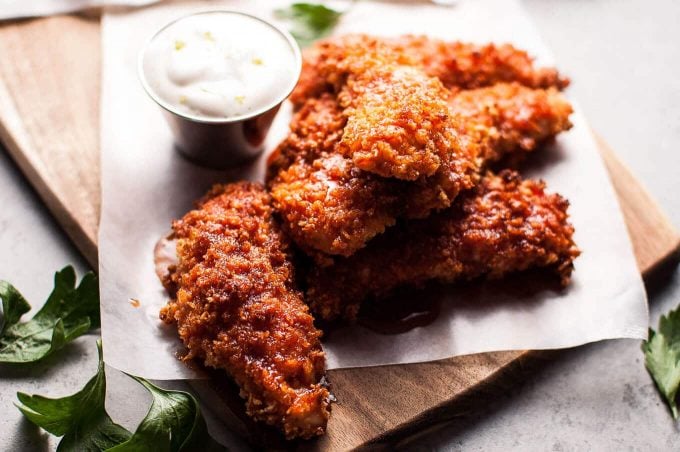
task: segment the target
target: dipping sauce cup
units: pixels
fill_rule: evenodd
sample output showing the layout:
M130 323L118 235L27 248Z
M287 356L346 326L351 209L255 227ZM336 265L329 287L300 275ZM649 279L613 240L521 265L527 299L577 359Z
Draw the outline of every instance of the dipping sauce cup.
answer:
M292 91L299 79L301 68L301 51L294 38L287 32L258 17L235 11L209 11L184 16L164 26L150 39L140 54L138 68L139 77L146 92L161 108L173 132L177 148L189 159L204 166L223 169L252 159L262 152L265 138L279 107Z

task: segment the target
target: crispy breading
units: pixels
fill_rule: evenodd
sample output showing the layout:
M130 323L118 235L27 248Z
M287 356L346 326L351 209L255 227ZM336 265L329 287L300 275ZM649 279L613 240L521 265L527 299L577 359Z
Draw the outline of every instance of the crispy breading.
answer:
M356 73L361 70L356 64L361 64L362 60L354 59L355 68L345 64L345 59L349 56L359 54L369 48L375 48L379 43L378 39L369 35L357 34L347 34L318 41L303 51L302 69L299 80L289 99L297 109L310 99L318 97L327 92L336 96L345 84L349 73L353 68Z
M270 161L269 185L277 209L287 230L298 245L316 257L315 250L326 254L348 256L360 249L372 238L381 233L399 217L423 218L433 210L447 208L461 191L471 188L476 183L480 164L532 151L541 143L570 128L569 116L572 107L557 90L532 89L515 84L501 84L490 87L460 92L450 98L451 116L456 119L456 131L460 147L458 152L449 154L434 175L409 182L379 177L357 169L351 160L335 152L344 125L341 106L328 93L318 99L310 99L295 116L291 126L291 132Z
M340 103L345 109L343 113L347 120L337 151L349 157L359 169L387 177L393 177L406 180L413 180L434 174L448 154L457 152L458 145L454 133L454 126L446 101L449 94L438 79L426 75L418 68L393 64L377 66L356 74L351 74L338 97Z
M367 235L373 236L380 233L388 226L394 223L396 199L395 195L398 182L386 179L358 170L351 160L335 152L345 124L344 116L336 98L324 95L317 99L310 99L301 110L295 114L290 125L290 133L269 158L267 178L276 209L287 231L300 248L323 261L323 256L317 250L334 250L338 254L349 253L361 246Z
M457 131L462 147L477 155L479 163L478 168L482 170L490 164L502 161L504 165L513 165L535 150L542 144L553 139L558 134L572 127L569 117L573 111L572 106L560 92L553 88L545 89L532 89L516 83L499 83L489 87L461 91L450 96L449 103L452 117L457 121ZM448 165L453 162L448 160L434 176L422 179L406 187L406 194L403 198L403 212L398 216L409 218L423 218L433 210L447 208L459 192L447 189L452 185L451 178L455 178L461 171Z
M349 255L363 246L368 239L380 233L395 222L399 208L399 181L383 178L361 171L354 167L352 161L338 154L326 154L311 162L297 160L288 168L279 172L270 184L270 190L277 210L287 231L295 242L308 254L323 261L323 255L316 252L332 254Z
M472 89L488 86L503 82L517 82L530 88L550 88L565 89L569 84L569 79L561 76L555 68L547 67L536 67L532 58L528 53L509 44L478 44L455 41L450 42L423 36L407 35L391 39L391 45L422 66L427 74L439 78L448 88Z
M246 402L247 413L255 419L280 428L288 438L300 437L307 438L324 433L330 409L329 392L324 383L325 357L320 344L321 332L315 327L308 308L294 284L294 270L290 257L290 243L273 217L272 200L261 185L242 182L214 187L199 204L197 208L173 224L179 262L171 278L178 288L176 296L160 313L164 321L176 324L179 335L188 349L186 360L197 359L207 366L226 370L239 385Z
M453 116L463 122L468 135L473 135L475 130L479 130L480 134L476 139L483 142L482 157L484 161L493 162L503 159L509 154L517 154L513 159L536 149L538 145L571 128L569 117L573 110L571 105L561 93L554 88L542 89L531 89L516 83L500 83L489 87L461 91L451 96L449 103Z
M332 153L340 140L346 123L346 119L335 97L326 93L317 98L310 98L299 111L294 114L289 125L289 133L269 157L267 163L267 172L266 179L270 180L281 170L285 170L297 160L303 160L311 162L322 155Z
M371 238L381 233L400 216L425 214L436 207L447 207L459 192L471 188L476 182L478 169L477 144L471 143L447 155L436 175L411 182L381 177L357 168L352 160L335 151L339 144L332 146L326 141L314 151L310 144L318 135L318 124L326 123L336 128L342 121L324 122L324 118L336 117L341 108L328 96L320 100L312 99L296 116L292 123L293 130L270 159L269 186L276 208L293 240L304 250L318 258L323 256L316 252L347 256L359 249ZM339 137L334 128L327 136Z
M569 85L569 80L561 75L553 68L538 68L534 66L533 60L527 53L508 44L499 45L491 44L482 45L459 42L448 42L423 36L412 36L408 35L394 38L381 38L382 42L397 52L400 60L403 64L413 64L422 67L426 74L440 79L446 88L455 90L477 88L492 85L501 82L516 82L532 88L545 88L552 87L562 89ZM346 68L341 64L350 48L365 48L372 45L377 38L367 35L351 34L330 38L316 43L311 47L305 50L301 78L291 97L292 102L299 108L309 98L316 97L325 92L338 93L344 84L347 76Z
M455 152L458 145L453 132L454 127L446 101L450 94L438 78L426 75L421 68L403 63L401 54L394 51L383 39L371 38L361 44L345 47L340 58L320 60L318 70L326 74L343 74L338 80L337 98L346 122L336 151L352 159L357 168L383 176L407 180L413 180L434 174L447 154Z
M354 320L362 302L369 298L377 299L387 296L397 288L409 285L419 285L430 280L450 282L481 277L498 278L510 273L538 267L550 267L560 276L562 284L568 283L573 267L573 260L580 254L572 239L574 229L568 220L567 210L568 202L558 194L546 194L544 182L529 180L522 181L517 173L506 170L497 175L488 173L474 190L460 197L452 207L423 220L411 220L400 223L372 241L366 247L350 257L337 259L333 265L313 268L307 276L308 287L306 298L316 317L328 320L340 318Z

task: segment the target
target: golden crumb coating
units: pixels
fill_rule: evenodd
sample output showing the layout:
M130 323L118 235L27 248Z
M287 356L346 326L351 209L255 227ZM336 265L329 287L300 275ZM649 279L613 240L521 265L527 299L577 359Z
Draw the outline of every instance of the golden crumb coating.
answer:
M452 117L456 119L457 135L461 142L461 147L478 156L478 168L482 170L490 164L501 161L505 165L513 165L545 142L552 140L558 134L573 127L569 118L573 110L571 105L557 89L534 89L515 83L499 83L489 87L461 91L451 95L449 105ZM448 208L458 192L446 188L452 185L450 178L455 177L461 171L449 166L454 161L448 160L434 176L422 179L407 186L403 201L403 212L400 216L408 218L424 218L434 209Z
M472 188L478 179L478 143L470 143L446 155L436 175L411 182L381 177L357 168L353 160L336 151L339 140L338 128L343 122L326 118L337 118L341 109L335 100L328 96L317 99L311 99L296 115L291 124L291 132L269 160L268 183L275 206L287 230L295 242L309 254L321 257L317 252L333 255L351 255L373 237L381 233L401 216L421 216L435 208L448 206L460 191ZM319 133L319 124L329 125L328 134ZM323 143L316 147L310 143L323 136ZM330 141L328 137L334 137L335 145Z
M517 49L508 44L499 45L491 44L482 45L459 42L448 42L423 36L414 36L409 35L393 38L381 38L382 43L392 48L399 56L400 61L406 64L410 63L421 67L427 75L439 78L446 87L452 90L477 88L491 85L501 82L516 82L532 88L545 88L552 87L562 89L569 85L569 80L563 77L553 68L539 68L534 66L533 60L525 51ZM309 97L316 97L325 92L338 93L345 81L347 75L340 64L345 56L348 48L370 46L375 37L358 34L350 34L327 39L316 43L311 47L305 50L301 78L291 98L295 106L301 106Z
M345 107L344 114L348 120L337 150L350 158L359 169L387 177L393 177L406 180L413 180L434 174L447 154L456 152L458 146L453 131L454 126L446 101L449 94L438 79L426 75L418 68L393 64L374 67L357 74L351 74L338 97L340 104Z
M318 258L323 257L317 251L328 254L349 255L361 247L372 237L381 233L394 222L399 210L399 181L381 178L357 169L350 160L338 154L326 154L310 162L300 159L284 170L280 171L270 183L270 191L281 219L292 239L308 254Z
M488 87L454 93L449 101L452 115L464 123L467 130L473 135L475 129L481 132L476 139L483 142L482 159L488 162L501 160L508 154L514 153L519 156L535 150L540 144L552 138L561 132L568 130L572 127L569 117L573 111L572 106L561 93L554 88L545 89L531 89L517 83L501 83Z
M303 51L302 69L298 83L289 98L296 109L302 106L308 99L318 97L327 92L336 96L345 84L350 71L360 72L362 60L350 57L350 62L354 62L354 68L345 62L348 56L359 55L367 48L374 48L379 45L383 45L384 40L361 34L348 34L317 41Z
M517 173L506 170L497 175L487 174L475 189L461 196L452 207L423 220L410 220L399 224L375 239L366 247L350 257L337 259L333 265L322 267L316 266L308 274L307 300L316 316L328 320L340 318L354 320L364 299L385 297L398 287L421 284L430 280L449 282L480 277L499 278L509 273L540 267L550 267L560 276L562 284L568 283L575 259L579 252L572 238L574 230L567 217L568 201L556 194L546 194L544 182L529 180L522 181Z
M269 157L267 163L267 180L273 179L279 171L288 168L295 160L304 160L310 162L322 155L333 153L342 136L346 122L343 111L335 97L326 93L317 98L311 98L294 114L289 127L289 133Z
M535 67L532 57L528 53L509 44L477 44L455 41L449 42L424 36L407 35L392 39L393 47L415 61L424 68L427 74L439 78L448 88L472 89L504 82L515 82L531 88L550 88L565 89L569 84L569 80L559 74L555 68L545 67Z
M324 433L329 414L329 393L324 381L325 357L320 344L321 332L315 327L308 308L294 284L294 270L290 258L289 242L274 219L270 197L261 185L242 182L214 187L199 203L198 207L173 224L179 262L170 278L178 288L176 296L160 313L163 321L176 324L179 335L188 349L185 360L198 359L207 366L225 370L236 380L246 401L247 413L255 419L280 428L288 438L300 437L307 438Z
M559 132L570 128L569 116L572 107L557 90L532 89L516 84L499 84L491 87L459 92L448 99L452 117L456 119L456 134L459 145L458 152L447 155L434 175L413 181L402 181L380 177L358 169L350 159L335 151L344 127L342 109L331 95L326 94L317 99L310 99L296 114L291 125L291 131L270 161L268 182L275 204L289 233L298 245L311 254L316 251L331 255L349 256L394 223L398 217L423 218L434 210L447 208L461 191L471 188L477 181L479 168L488 162L517 157L535 149L543 142L552 138Z
M405 63L400 54L387 45L383 39L371 38L359 45L347 46L338 58L325 59L318 62L318 70L332 78L338 75L336 95L346 123L336 150L354 161L356 168L383 176L407 180L413 180L434 174L447 154L456 152L457 144L453 131L453 123L446 101L450 94L438 78L426 75L422 69Z
M290 133L269 158L267 173L267 178L274 204L286 230L296 243L309 254L323 260L323 255L317 251L333 250L333 254L349 254L362 246L367 237L377 235L394 222L396 200L395 196L397 181L386 179L358 170L351 160L334 151L340 139L345 123L344 117L335 97L324 95L317 99L311 99L294 116L290 126Z
M294 114L289 126L289 134L270 156L267 164L268 180L278 171L289 167L295 160L302 159L311 161L323 154L333 153L342 136L347 120L336 98L328 94L323 94L319 97L310 99Z

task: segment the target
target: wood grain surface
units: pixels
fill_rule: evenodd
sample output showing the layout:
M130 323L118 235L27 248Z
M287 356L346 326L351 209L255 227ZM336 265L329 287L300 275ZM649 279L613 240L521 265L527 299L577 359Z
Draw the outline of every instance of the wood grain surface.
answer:
M96 242L100 202L99 177L99 128L100 29L98 20L72 16L65 16L0 24L0 139L60 223L95 269L97 256ZM325 450L344 450L368 444L396 431L427 424L436 419L440 410L476 388L500 376L529 352L515 351L465 356L430 363L330 371L330 379L339 401L334 407L327 435L315 441L295 444L300 449ZM619 198L641 272L645 274L679 248L680 236L654 201L604 143L600 142L601 151ZM260 442L272 434L255 426L243 413L243 405L233 385L221 383L216 385L214 380L210 387L200 383L196 387L206 394L206 403L213 406L230 428ZM210 396L216 392L220 399Z
M96 241L100 207L99 160L100 20L68 16L52 18L5 23L0 26L0 138L13 158L70 237L92 266L97 269L97 254Z

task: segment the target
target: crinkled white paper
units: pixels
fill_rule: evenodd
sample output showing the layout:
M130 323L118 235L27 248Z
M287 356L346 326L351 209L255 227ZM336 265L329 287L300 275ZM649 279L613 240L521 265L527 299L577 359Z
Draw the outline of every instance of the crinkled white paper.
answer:
M102 211L99 242L102 303L102 329L107 363L126 372L154 379L177 379L197 376L175 358L181 347L174 330L161 324L157 313L168 298L154 273L152 253L156 240L168 230L172 220L183 215L213 182L243 179L262 179L263 161L243 169L224 172L205 170L186 161L173 149L172 137L157 106L145 94L138 81L136 71L137 55L146 39L165 22L189 12L221 7L246 11L270 18L272 8L288 3L264 0L160 5L132 12L105 15L103 30L102 163ZM501 350L563 348L609 338L645 338L648 323L646 297L617 200L587 123L578 111L573 115L574 129L560 136L555 145L535 155L528 176L545 178L550 191L558 191L571 201L570 213L582 255L577 259L572 284L562 293L545 290L526 296L481 285L462 289L450 288L439 317L432 324L397 335L381 335L356 326L335 332L324 342L329 368L380 365L434 360L457 355ZM481 42L510 42L538 56L541 64L554 63L528 19L516 2L504 0L464 1L451 8L419 2L356 2L336 32L364 32L388 35L414 33ZM270 150L286 132L291 109L283 108L267 141ZM135 308L129 299L138 299L141 305Z

